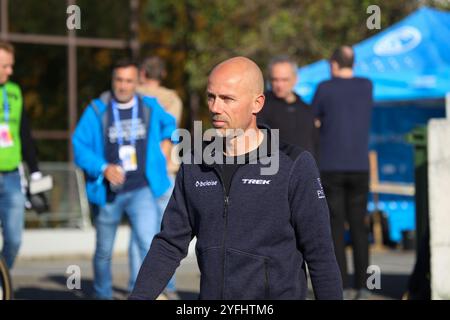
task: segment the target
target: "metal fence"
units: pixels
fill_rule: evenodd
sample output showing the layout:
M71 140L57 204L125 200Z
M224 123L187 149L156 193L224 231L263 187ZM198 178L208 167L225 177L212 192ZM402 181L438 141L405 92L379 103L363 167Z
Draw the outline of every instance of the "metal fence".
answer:
M53 178L53 189L45 193L48 200L50 211L38 214L32 210L27 210L25 217L26 228L79 228L83 229L91 226L90 209L85 190L84 177L84 173L71 163L51 162L41 162L40 169L44 175L51 175Z

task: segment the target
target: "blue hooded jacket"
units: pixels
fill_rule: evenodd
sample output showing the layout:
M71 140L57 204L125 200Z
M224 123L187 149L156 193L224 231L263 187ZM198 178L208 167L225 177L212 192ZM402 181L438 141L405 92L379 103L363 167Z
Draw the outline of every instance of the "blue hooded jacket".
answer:
M72 141L74 150L75 162L86 174L86 189L88 198L91 203L101 206L106 205L107 194L106 181L103 175L103 171L107 162L105 156L104 142L105 142L106 111L111 100L111 93L108 92L101 95L99 99L94 99L91 103L85 110L76 128L72 137ZM156 198L160 196L170 187L170 181L167 174L166 164L166 160L160 148L160 142L166 139L171 139L172 135L176 128L175 118L163 110L156 98L138 95L138 102L144 106L144 112L148 128L147 133L148 135L146 153L146 170L145 174L151 190Z

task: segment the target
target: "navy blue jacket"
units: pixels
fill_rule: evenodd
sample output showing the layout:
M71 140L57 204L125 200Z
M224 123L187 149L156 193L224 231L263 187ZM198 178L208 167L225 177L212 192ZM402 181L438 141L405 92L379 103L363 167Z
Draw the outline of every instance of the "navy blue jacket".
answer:
M204 164L182 164L178 173L173 194L164 215L161 232L156 235L139 273L138 278L130 299L154 299L160 294L188 251L189 244L193 237L197 237L196 252L201 275L200 299L305 299L307 291L306 263L309 270L316 299L342 299L342 286L340 273L336 262L331 235L328 208L320 181L317 167L311 154L293 146L280 144L279 150L269 150L268 157L279 157L279 169L276 175L261 175L260 169L263 165L263 158L258 158L256 164L246 164L239 167L232 179L230 190L224 190L220 171L217 166Z
M313 108L315 115L321 122L320 132L319 165L320 171L327 172L342 172L369 171L369 166L368 154L369 150L369 136L373 106L372 89L372 84L369 79L357 77L349 78L344 78L335 77L320 83L316 91L313 101Z

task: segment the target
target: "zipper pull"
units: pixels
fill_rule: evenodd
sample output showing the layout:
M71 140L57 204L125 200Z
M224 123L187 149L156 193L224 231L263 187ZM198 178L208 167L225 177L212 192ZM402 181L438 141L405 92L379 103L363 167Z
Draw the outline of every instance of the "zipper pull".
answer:
M224 204L225 206L223 214L223 217L226 217L229 203L229 198L227 195L224 199Z

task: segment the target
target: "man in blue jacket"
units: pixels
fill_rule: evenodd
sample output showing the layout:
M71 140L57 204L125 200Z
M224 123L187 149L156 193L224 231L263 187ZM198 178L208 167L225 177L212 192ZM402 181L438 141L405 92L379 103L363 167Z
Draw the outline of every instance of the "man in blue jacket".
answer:
M183 258L187 255L189 244L193 237L197 237L196 252L201 275L200 299L305 299L307 292L306 268L308 268L316 299L342 299L342 283L333 248L328 209L315 161L310 153L292 145L278 144L276 133L257 127L256 116L264 104L264 84L261 70L252 60L242 57L237 57L225 61L214 68L208 79L207 96L210 114L220 145L225 144L225 152L215 152L221 148L209 148L210 143L199 153L194 149L192 157L183 157L183 162L177 175L174 191L164 214L161 232L156 235L139 273L138 278L130 299L155 299L163 289Z
M105 92L100 98L93 100L84 112L77 126L72 139L76 164L86 172L86 187L89 201L98 208L94 221L96 232L96 246L94 258L94 292L97 299L112 299L112 285L111 262L115 233L125 211L128 215L132 230L135 234L142 262L150 246L153 236L160 230L161 213L156 202L171 186L166 170L166 160L164 150L170 150L171 137L175 127L175 119L163 110L155 98L141 96L136 94L138 82L138 67L133 61L121 60L114 66L112 78L112 92Z

